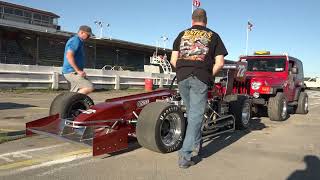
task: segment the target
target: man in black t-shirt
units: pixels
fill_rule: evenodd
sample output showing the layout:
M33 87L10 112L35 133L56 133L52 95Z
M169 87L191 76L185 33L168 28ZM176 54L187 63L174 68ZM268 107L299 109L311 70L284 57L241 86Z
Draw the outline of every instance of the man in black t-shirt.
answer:
M206 11L199 8L194 11L192 15L192 27L181 32L175 40L173 46L173 51L171 57L171 63L176 69L178 85L181 96L187 110L187 118L188 124L183 145L179 152L179 159L178 163L180 168L187 168L195 163L191 160L192 152L198 153L201 147L201 127L204 113L207 102L208 86L211 83L213 75L214 77L224 65L224 58L228 53L219 35L206 27L207 21Z

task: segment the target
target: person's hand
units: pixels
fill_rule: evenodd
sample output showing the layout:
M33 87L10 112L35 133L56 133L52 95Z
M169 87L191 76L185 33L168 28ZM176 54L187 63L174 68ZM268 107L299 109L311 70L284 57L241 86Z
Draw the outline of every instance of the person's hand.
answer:
M78 71L77 73L82 77L86 77L86 73L83 71Z

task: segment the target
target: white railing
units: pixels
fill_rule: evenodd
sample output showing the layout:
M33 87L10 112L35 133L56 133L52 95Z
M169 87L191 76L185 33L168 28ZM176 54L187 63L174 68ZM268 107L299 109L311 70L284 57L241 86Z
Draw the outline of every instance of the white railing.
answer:
M19 88L17 87L38 88L65 89L67 86L67 82L61 73L61 67L52 67L44 66L28 65L6 64L0 64L0 88ZM165 85L170 85L174 75L154 73L127 71L99 70L97 69L85 69L89 79L91 80L97 89L120 89L124 86L128 87L138 87L143 88L145 84L145 79L153 79L153 84L162 87Z

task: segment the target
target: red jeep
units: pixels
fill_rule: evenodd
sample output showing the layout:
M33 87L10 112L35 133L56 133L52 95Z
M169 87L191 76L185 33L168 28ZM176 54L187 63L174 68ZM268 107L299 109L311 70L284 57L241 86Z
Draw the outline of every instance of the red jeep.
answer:
M308 114L308 96L306 92L305 93L303 67L302 63L299 59L286 55L271 55L268 53L256 53L251 56L241 56L239 62L247 62L247 66L246 77L248 93L253 97L252 104L253 102L253 111L256 112L264 107L267 107L267 112L270 119L274 121L280 121L285 120L288 116L288 106L292 106L294 108L294 112L300 114Z

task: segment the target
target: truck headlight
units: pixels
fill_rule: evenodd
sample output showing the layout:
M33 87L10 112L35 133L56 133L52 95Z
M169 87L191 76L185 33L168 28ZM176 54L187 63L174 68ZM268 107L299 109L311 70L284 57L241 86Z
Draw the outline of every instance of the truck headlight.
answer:
M251 87L253 90L257 90L261 87L262 83L260 82L253 82L251 83Z

